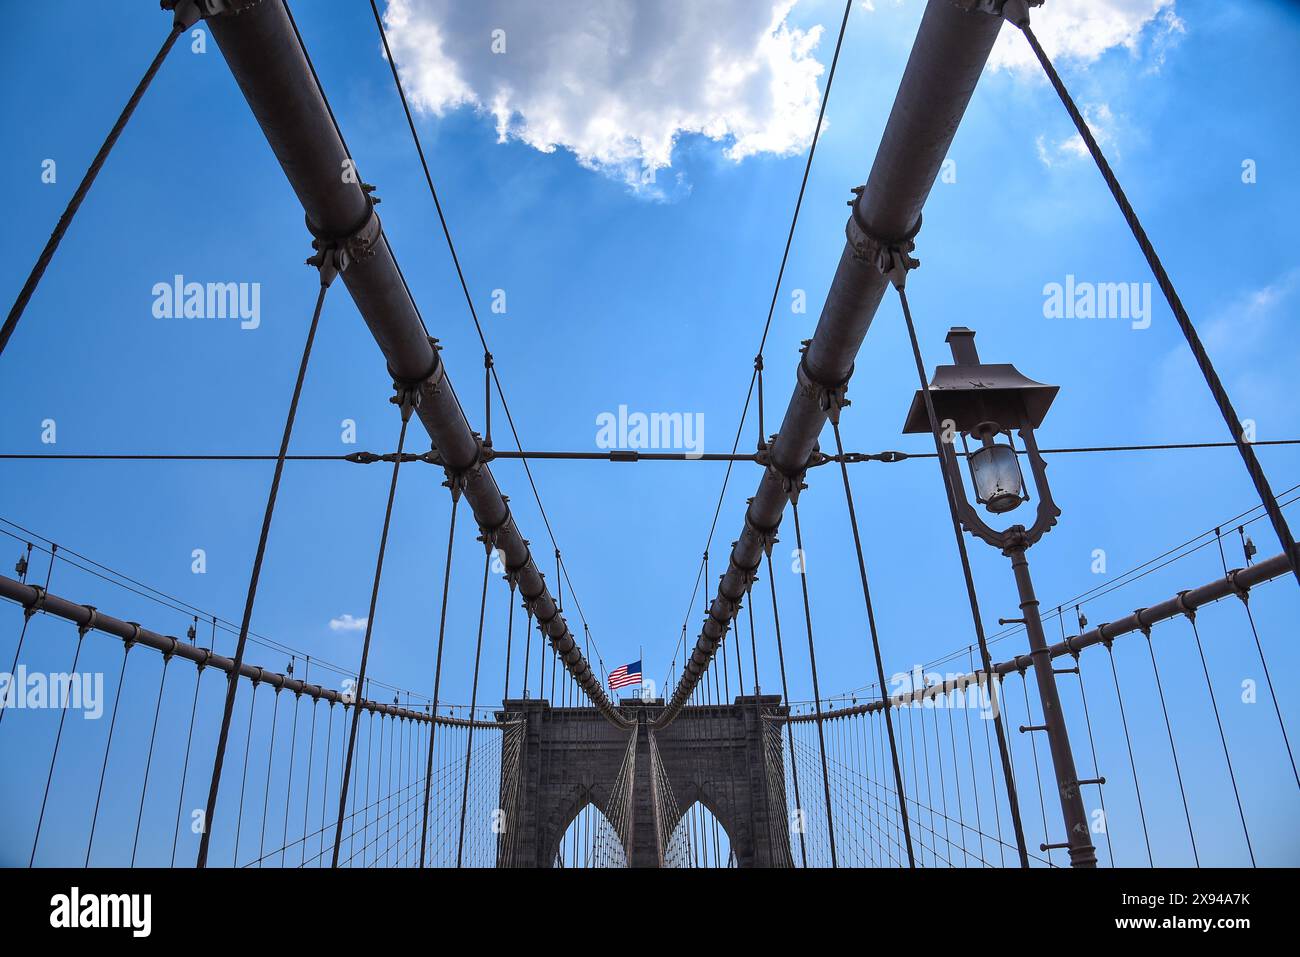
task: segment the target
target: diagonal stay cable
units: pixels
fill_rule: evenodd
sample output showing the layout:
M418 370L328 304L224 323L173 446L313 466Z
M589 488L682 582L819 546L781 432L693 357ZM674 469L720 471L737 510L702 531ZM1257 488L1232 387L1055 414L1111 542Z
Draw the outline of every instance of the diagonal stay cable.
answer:
M1300 584L1300 562L1296 558L1296 543L1288 523L1277 503L1276 497L1251 445L1242 435L1242 423L1212 362L1155 248L1088 125L1030 26L1028 6L1023 0L1018 0L1003 12L1009 22L1020 29L1065 108L1109 189L1159 285L1213 397L1291 565L1295 580Z
M73 194L17 297L0 331L0 355L5 348L72 221L129 120L182 32L192 24L187 24L181 13L177 12L172 28L130 97Z

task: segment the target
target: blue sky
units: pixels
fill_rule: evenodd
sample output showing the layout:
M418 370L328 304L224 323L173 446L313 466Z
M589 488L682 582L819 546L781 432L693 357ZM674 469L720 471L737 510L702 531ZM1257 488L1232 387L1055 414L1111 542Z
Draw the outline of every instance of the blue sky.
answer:
M0 448L11 452L274 452L315 292L301 210L213 42L202 55L178 45L104 169L2 359ZM497 132L492 118L468 106L420 113L420 133L524 446L535 449L595 449L597 415L619 409L703 414L707 450L730 450L804 162L803 152L727 157L729 141L683 132L650 191L560 145L549 152ZM1062 62L1064 77L1098 122L1104 144L1239 407L1265 440L1300 436L1294 393L1300 187L1291 171L1300 136L1282 92L1297 88L1300 15L1292 5L1259 1L1240 5L1177 4L1178 29L1157 17L1117 45ZM957 176L931 193L909 290L929 366L945 360L948 326L975 327L982 357L1062 388L1038 438L1044 447L1219 440L1226 434L1167 308L1157 300L1149 329L1120 320L1044 319L1043 286L1056 281L1149 282L1148 270L1094 168L1069 145L1072 128L1048 86L1014 65L985 74L951 152ZM272 466L268 463L3 462L0 516L225 619L238 619ZM605 667L644 657L647 677L663 682L687 617L692 641L703 612L687 606L725 467L715 464L541 463L532 471ZM3 285L13 295L168 22L147 5L68 31L71 5L53 3L13 10L0 73L10 90L0 162L11 226L0 238ZM365 3L297 4L296 17L364 180L377 185L384 228L471 419L482 425L481 355ZM1252 507L1254 494L1235 452L1219 450L1055 456L1049 472L1062 521L1030 554L1046 609L1095 586L1094 549L1104 549L1111 577ZM799 341L810 335L841 249L849 188L864 181L922 12L919 2L856 4L765 355L770 429L792 388ZM330 629L331 618L365 616L388 475L384 466L291 462L286 471L253 624L259 635L347 667L359 661L361 632ZM857 465L852 472L888 672L966 648L973 638L939 478L931 461ZM429 695L449 501L436 470L403 469L369 666L375 679ZM292 444L296 452L388 451L398 433L382 358L340 285L328 297ZM1295 799L1269 704L1237 706L1235 688L1252 667L1240 608L1226 605L1202 614L1230 738L1241 758L1263 860L1296 863ZM848 692L874 680L839 476L822 469L801 502L823 691ZM850 449L924 451L928 438L899 434L916 383L897 305L887 297L859 355L843 429ZM151 288L178 273L191 280L261 283L261 326L153 318ZM481 553L466 525L455 562L442 700L469 701ZM50 590L160 631L183 635L189 617L59 564ZM1211 546L1087 607L1094 624L1219 576L1219 558ZM1188 745L1220 761L1197 664L1183 643L1167 653ZM1280 580L1253 601L1275 678L1294 668L1295 586ZM502 461L493 468L544 570L552 549L520 465ZM971 544L985 622L1017 614L1004 558ZM26 714L30 735L0 726L0 752L42 780L54 719ZM711 545L711 576L720 571L759 472L736 466ZM502 683L506 589L490 591L480 698L490 702ZM76 634L68 625L38 619L29 633L30 667L63 668ZM841 5L803 0L788 13L792 30L826 29L809 55L828 64ZM17 859L34 797L5 785L19 824L0 825L0 858ZM1300 451L1259 449L1277 491L1300 484ZM800 630L788 628L792 700L812 696ZM757 602L764 690L778 687L766 600ZM776 564L783 611L793 620L800 594L784 540ZM1207 782L1194 797L1203 821L1231 813L1222 786ZM1155 762L1166 758L1150 695L1134 704ZM1239 859L1239 835L1228 828L1206 839L1216 860ZM1160 834L1166 864L1186 858L1172 817ZM10 608L0 646L7 666L21 618ZM254 662L282 670L286 655L255 647ZM1261 556L1278 551L1270 531L1254 525ZM340 422L357 421L357 446L340 444ZM42 420L57 422L57 446L41 444ZM507 315L490 311L492 289L507 291ZM106 640L102 667L115 675L119 651ZM791 313L791 291L806 290L808 314ZM151 693L123 706L147 720ZM191 574L194 548L206 550L207 574ZM492 416L498 446L509 445L499 407ZM57 160L57 183L41 183L44 159ZM1242 183L1242 161L1256 161L1257 183ZM90 732L69 746L100 754ZM1283 713L1300 705L1282 680Z

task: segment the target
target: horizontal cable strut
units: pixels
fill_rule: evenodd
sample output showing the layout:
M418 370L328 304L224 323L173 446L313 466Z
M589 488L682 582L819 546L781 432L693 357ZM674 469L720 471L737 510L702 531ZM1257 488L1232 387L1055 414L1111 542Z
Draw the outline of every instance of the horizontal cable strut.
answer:
M284 0L264 0L214 12L204 20L306 214L306 226L318 245L342 245L352 261L340 276L381 352L394 382L420 393L417 414L446 473L448 487L466 497L481 533L500 551L506 571L563 664L601 713L616 726L625 727L628 720L614 707L565 621L490 469L487 443L470 425L445 368L438 341L429 335L375 211L374 187L361 180Z
M84 631L97 631L120 639L129 645L141 645L161 652L166 658L179 657L203 667L212 667L229 675L234 667L233 659L216 654L209 649L149 630L136 623L121 620L103 613L89 605L79 604L49 593L42 587L29 585L0 575L0 598L11 600L30 613L43 612L73 623ZM239 676L257 684L264 683L276 689L348 707L352 704L343 693L243 662L239 670ZM450 726L500 727L500 723L493 721L478 721L439 715L362 698L358 703L362 710L427 723Z
M591 451L553 450L519 451L484 449L484 461L507 459L598 461L618 463L700 461L707 462L750 462L767 466L765 453L698 453L628 450ZM27 453L0 453L0 460L213 461L274 461L278 456L268 453L69 453L47 452ZM1225 441L1044 448L1038 451L1043 455L1236 448L1235 443ZM878 452L848 452L833 456L815 451L807 464L808 469L833 463L858 464L869 462L893 463L918 459L934 459L935 453L886 450ZM285 460L344 462L356 464L392 463L397 454L360 451L351 453L288 454ZM435 451L421 454L403 453L402 461L442 465ZM1300 446L1300 438L1256 441L1250 444L1260 446ZM957 457L967 457L967 451L955 450ZM1027 455L1026 449L1014 449L1018 455Z
M1122 635L1147 631L1154 624L1189 614L1199 608L1231 596L1245 597L1251 588L1291 573L1291 565L1283 554L1279 554L1244 568L1233 569L1224 577L1183 592L1156 605L1141 609L1117 621L1101 624L1085 632L1048 646L1051 659L1075 655L1084 648L1107 643ZM889 697L891 706L900 707L986 683L983 670ZM878 699L864 704L821 712L822 720L882 710L884 704ZM1034 667L1028 654L993 665L993 672L1000 677ZM790 722L806 722L818 720L815 714L789 716Z
M854 369L854 361L889 283L878 262L890 248L910 245L921 225L921 213L1000 31L1003 19L978 10L960 8L948 0L930 0L926 7L865 187L855 190L845 243L814 334L806 343L797 368L797 382L778 431L768 446L769 463L746 512L743 527L734 545L697 640L685 661L677 687L656 724L660 728L674 720L703 676L732 621L764 553L773 546L790 494L801 486L832 405L844 406L843 395Z

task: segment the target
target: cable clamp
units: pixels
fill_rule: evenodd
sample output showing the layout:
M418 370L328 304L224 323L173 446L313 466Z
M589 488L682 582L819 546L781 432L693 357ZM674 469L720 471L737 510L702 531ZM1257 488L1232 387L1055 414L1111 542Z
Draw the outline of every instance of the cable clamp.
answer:
M1239 574L1245 569L1237 568L1229 571L1226 576L1229 584L1236 596L1241 599L1244 603L1248 603L1250 588L1240 585L1237 579Z
M490 553L495 549L503 533L513 525L513 518L508 509L506 515L502 522L495 526L479 526L480 532L478 540L484 543L486 550ZM508 502L508 498L503 495L503 500ZM506 576L510 574L509 569Z
M47 590L40 586L31 586L37 594L31 605L24 608L24 617L29 620L42 609L48 594Z
M88 604L82 606L88 610L89 615L88 619L84 625L78 625L78 630L79 638L84 637L86 633L96 628L98 623L98 613L96 607Z
M476 456L466 467L459 469L453 469L445 463L436 449L431 450L432 454L437 455L438 463L443 465L446 478L443 485L451 490L455 497L466 489L469 483L476 480L491 457L490 450L485 446L481 437L477 432L470 432L476 446Z
M895 241L888 241L876 236L861 218L860 203L865 190L865 185L853 189L856 198L847 202L852 208L852 214L846 225L846 236L856 259L873 265L899 289L904 288L907 272L920 266L920 262L909 254L915 250L914 238L921 228L922 218L918 213L917 222L905 236Z
M801 356L797 369L798 393L804 397L816 401L820 409L825 412L834 423L838 424L840 410L852 404L846 397L849 380L853 373L853 365L849 370L848 375L840 382L828 384L821 381L811 373L807 365L807 353L812 340L802 340L800 351Z
M366 218L356 229L342 236L330 236L318 231L307 218L306 225L313 236L312 247L316 252L306 260L306 264L314 266L320 271L322 285L327 286L354 261L368 258L374 255L374 247L381 235L380 222L372 207L380 201L369 194L373 187L363 184L369 204Z
M394 394L389 401L402 408L403 420L409 419L410 412L421 405L424 395L436 395L445 377L445 367L440 358L441 346L438 339L434 337L427 337L432 353L432 359L429 369L421 375L407 377L396 375L390 364L386 367L393 384Z
M1183 613L1188 619L1194 623L1196 611L1196 607L1187 603L1186 596L1190 590L1184 590L1177 593L1177 598L1181 609Z
M1028 23L1029 8L1041 6L1045 0L949 0L954 5L963 11L984 13L992 16L1004 18L1018 27Z
M1139 608L1134 611L1134 615L1139 625L1139 629L1149 641L1151 638L1151 625L1143 621L1142 616L1147 608ZM1098 627L1098 632L1104 636L1104 625Z
M804 481L808 467L813 467L822 463L817 460L819 453L814 451L807 462L796 473L788 474L781 470L772 459L771 452L779 435L774 433L769 449L755 459L763 464L767 473L780 483L783 493L792 501L796 501L800 491L807 487Z
M132 628L132 634L130 638L124 640L124 653L129 652L134 645L138 642L142 626L136 622L127 622Z
M180 33L187 30L200 20L221 15L236 15L260 0L161 0L160 9L174 11L173 29Z
M765 528L758 526L751 521L747 507L744 519L744 529L758 540L765 554L770 558L773 546L779 541L777 534L779 526ZM747 505L752 505L753 501L752 497L747 500ZM758 570L757 564L754 571Z

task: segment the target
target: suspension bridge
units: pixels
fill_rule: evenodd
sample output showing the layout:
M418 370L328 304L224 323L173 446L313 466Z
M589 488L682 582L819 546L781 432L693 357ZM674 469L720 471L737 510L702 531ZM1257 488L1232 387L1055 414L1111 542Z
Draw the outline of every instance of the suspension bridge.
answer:
M471 423L452 384L452 362L425 324L304 43L286 0L162 0L172 27L60 219L0 331L0 353L28 324L59 321L40 312L39 283L113 148L179 38L201 21L212 37L303 210L317 293L305 335L276 455L10 453L3 459L258 459L275 463L241 614L227 619L116 570L117 556L88 555L7 518L0 529L19 552L13 575L1 576L9 671L0 734L23 739L23 773L6 776L5 850L10 865L278 868L381 867L724 867L1031 868L1295 863L1294 814L1300 786L1272 655L1295 628L1280 594L1300 581L1286 509L1300 497L1300 485L1275 493L1195 327L1109 163L1030 25L1051 9L1031 0L929 0L866 183L852 190L843 249L814 332L796 358L765 356L783 258L731 452L531 451L520 440L432 175L378 6L371 4L376 31L483 355L455 372L482 368L485 420ZM938 325L912 315L907 282L921 283L922 211L1000 32L1022 33L1074 123L1152 270L1228 429L1219 445L1239 455L1259 499L1134 568L1063 602L1040 603L1027 557L1060 516L1047 483L1046 460L1093 449L1040 448L1035 436L1057 392L1004 362L982 361L969 328L947 329L952 362L929 366L922 351L938 347ZM750 466L760 475L743 515L713 514L738 529L725 559L704 552L661 696L613 697L548 519L549 555L530 546L491 467L497 459L519 461L544 517L529 461L589 459L726 461L726 483ZM259 633L251 627L285 465L310 457L389 471L362 648L356 660L326 661ZM883 659L851 471L906 461L941 470L971 623L950 656L920 668ZM323 306L343 282L392 379L396 450L309 457L288 452ZM428 673L388 685L368 670L398 478L432 467L442 476L446 555ZM889 296L904 318L918 385L905 431L933 437L933 453L846 452L839 428L854 415L847 395L866 332ZM772 550L834 533L852 540L860 590L832 599L851 607L867 665L859 676L819 676L809 573L800 568L797 601L778 593ZM967 550L978 540L1008 557L1022 616L986 627ZM443 692L444 664L450 603L477 609L470 701L451 705ZM92 659L108 674L92 761L68 758L67 740L84 735L75 679ZM187 619L185 634L93 604L61 581L87 583L155 605L159 620ZM1143 593L1149 575L1200 553L1218 561L1173 592ZM846 516L835 530L800 524L804 495L843 497ZM763 388L769 361L787 361L796 383L777 420ZM1244 674L1259 675L1250 725L1226 716ZM67 658L64 684L26 681L29 661ZM824 89L824 117L852 3L846 4ZM814 134L784 251L788 255L818 141ZM485 641L503 648L503 674L481 670ZM485 629L488 602L506 605L504 634ZM793 676L811 679L811 700L791 699ZM751 409L758 422L753 451L740 448ZM1022 505L1026 524L993 527ZM451 585L467 564L477 588ZM414 425L430 442L417 453Z

